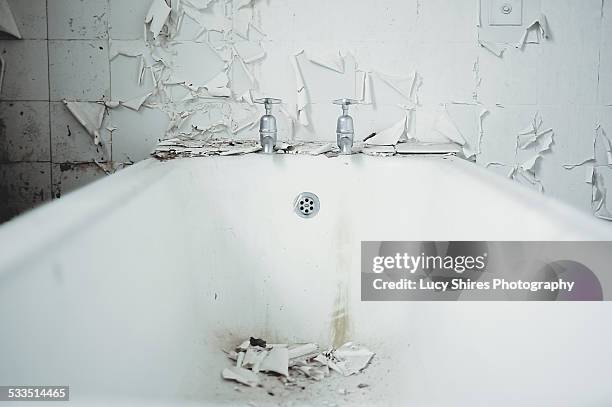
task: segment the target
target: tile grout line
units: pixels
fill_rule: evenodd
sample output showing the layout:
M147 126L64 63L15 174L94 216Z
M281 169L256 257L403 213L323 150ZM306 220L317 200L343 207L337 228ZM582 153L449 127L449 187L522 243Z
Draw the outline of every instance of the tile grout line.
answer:
M111 17L112 13L110 0L107 0L107 22L106 26L107 38L107 55L109 74L109 79L108 88L109 92L108 99L111 102L113 98L112 93L112 62L110 58L111 55L110 50L112 40L110 31L111 27ZM111 130L110 135L110 147L108 150L109 155L108 160L113 167L113 133ZM110 115L110 111L111 110L107 109L107 119Z
M45 1L46 10L46 14L45 19L47 36L46 40L47 48L47 63L48 85L48 93L49 131L49 140L50 174L50 190L51 200L53 200L55 196L53 188L53 153L52 130L52 120L51 97L51 88L50 65L50 60L49 17L49 0Z

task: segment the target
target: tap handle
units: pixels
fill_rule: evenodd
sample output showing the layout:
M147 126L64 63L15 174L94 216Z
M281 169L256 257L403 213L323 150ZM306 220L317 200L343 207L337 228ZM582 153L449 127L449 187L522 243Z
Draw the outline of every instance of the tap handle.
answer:
M272 109L272 105L283 103L281 99L273 98L259 98L252 101L255 103L264 105L266 110L266 114L271 114Z
M348 98L341 98L343 99L338 99L333 101L332 103L341 106L343 111L343 115L347 115L348 114L349 106L352 105L361 103L357 100Z

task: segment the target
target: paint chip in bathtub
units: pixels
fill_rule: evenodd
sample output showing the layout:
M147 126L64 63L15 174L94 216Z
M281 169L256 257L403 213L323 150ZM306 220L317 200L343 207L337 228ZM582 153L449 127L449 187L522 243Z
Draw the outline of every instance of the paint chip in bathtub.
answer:
M307 343L305 344L297 344L293 345L288 348L288 355L290 359L295 359L302 358L309 355L317 354L319 350L319 345L312 343Z
M336 149L336 145L331 143L322 144L312 143L308 143L301 146L297 149L298 153L307 155L318 156L332 151Z
M451 143L426 143L411 141L413 142L401 143L395 146L397 154L434 154L438 155L440 154L445 155L450 154L454 155L459 154L463 151L461 149L457 144Z
M392 156L396 154L396 150L394 146L385 146L371 145L363 146L362 153L367 155L376 156Z
M0 0L0 32L4 32L9 34L18 39L22 39L20 32L16 23L14 17L7 0Z
M321 381L330 375L330 369L345 377L360 373L370 364L375 354L365 347L348 342L336 349L332 348L327 351L321 352L318 345L313 343L287 345L283 344L266 344L265 348L260 346L254 346L251 341L245 341L231 352L224 351L231 360L237 361L236 366L223 370L222 377L227 380L233 380L251 387L255 383L261 383L268 393L273 393L270 388L270 379L276 377L285 389L304 389L312 380ZM244 369L251 374L245 374Z
M95 145L100 146L101 144L99 131L102 125L102 124L106 110L106 106L102 103L88 102L72 102L64 100L63 102L71 113L90 135L93 139Z
M255 146L232 146L232 148L228 150L224 151L220 151L219 154L221 156L226 156L241 155L259 152L262 148L262 147L258 145L253 145Z
M169 17L172 10L167 4L165 0L153 0L149 10L145 18L145 26L149 25L148 26L149 31L152 33L154 38L157 38L164 26L167 22Z
M224 380L231 380L243 384L247 386L254 387L259 384L259 378L257 374L247 369L242 368L233 366L235 367L225 368L222 372L222 376Z
M356 374L360 372L368 366L375 354L367 348L350 342L349 342L336 349L332 349L331 351L320 354L316 359L325 364L331 369L345 376L348 376Z
M262 361L258 369L263 372L270 372L277 373L281 375L286 377L290 374L288 373L289 363L289 353L287 347L280 345L276 345L270 350Z

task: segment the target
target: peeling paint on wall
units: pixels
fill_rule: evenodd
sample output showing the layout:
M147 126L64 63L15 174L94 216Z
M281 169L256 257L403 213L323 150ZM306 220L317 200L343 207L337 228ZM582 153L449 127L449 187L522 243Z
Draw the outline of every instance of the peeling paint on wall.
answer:
M543 114L531 114L555 99L560 89L567 89L566 101L558 101L558 109L568 109L568 105L595 106L599 102L590 98L593 88L606 100L604 73L609 69L610 41L594 44L580 21L568 22L533 0L525 0L524 26L492 27L485 12L488 2L424 2L417 0L390 2L388 7L406 8L410 13L394 32L391 22L382 20L353 27L351 21L329 21L337 4L324 3L326 12L311 22L313 33L294 28L306 16L299 3L270 0L140 0L143 4L135 16L120 13L128 4L110 2L115 21L107 21L108 49L101 50L110 67L109 89L102 99L67 96L66 106L91 137L91 144L107 144L109 155L104 159L89 162L104 174L114 172L115 161L143 159L158 142L211 142L217 139L256 140L260 110L254 106L253 99L264 96L284 98L278 115L281 141L295 143L297 137L322 143L312 150L326 155L335 137L334 125L338 112L329 104L333 98L353 97L362 103L353 113L359 133L355 139L367 141L363 152L382 155L411 150L413 141L441 144L451 140L466 157L484 166L500 168L513 180L546 192L546 170L557 164L557 175L571 170L551 158L562 153L564 162L580 162L584 157L572 155L570 139L555 137L555 131L568 125L553 115L550 126L544 126ZM593 157L581 164L596 191L591 200L601 213L606 179L596 180L603 161ZM0 55L9 65L5 82L13 84L16 76L12 71L28 57L15 54L10 52ZM122 149L124 145L142 145L140 157ZM603 2L597 9L600 26L605 23ZM556 79L549 65L566 69ZM129 134L143 120L143 135ZM116 26L139 26L124 35ZM102 38L97 35L88 39L93 47L103 47L107 44L90 42ZM581 49L597 50L597 62ZM347 41L335 41L337 31L346 34ZM598 75L596 85L586 86L593 73ZM569 12L564 3L554 11ZM90 19L106 19L97 11ZM154 118L155 126L144 122L145 118ZM560 82L556 89L545 84ZM577 132L573 137L592 137Z

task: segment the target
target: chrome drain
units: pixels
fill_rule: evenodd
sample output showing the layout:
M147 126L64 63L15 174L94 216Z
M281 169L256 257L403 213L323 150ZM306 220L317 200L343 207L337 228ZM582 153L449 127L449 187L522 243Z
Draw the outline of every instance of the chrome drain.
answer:
M294 209L297 215L303 218L311 218L317 215L320 209L320 203L319 199L315 194L308 192L304 192L299 195L296 199L294 205Z

